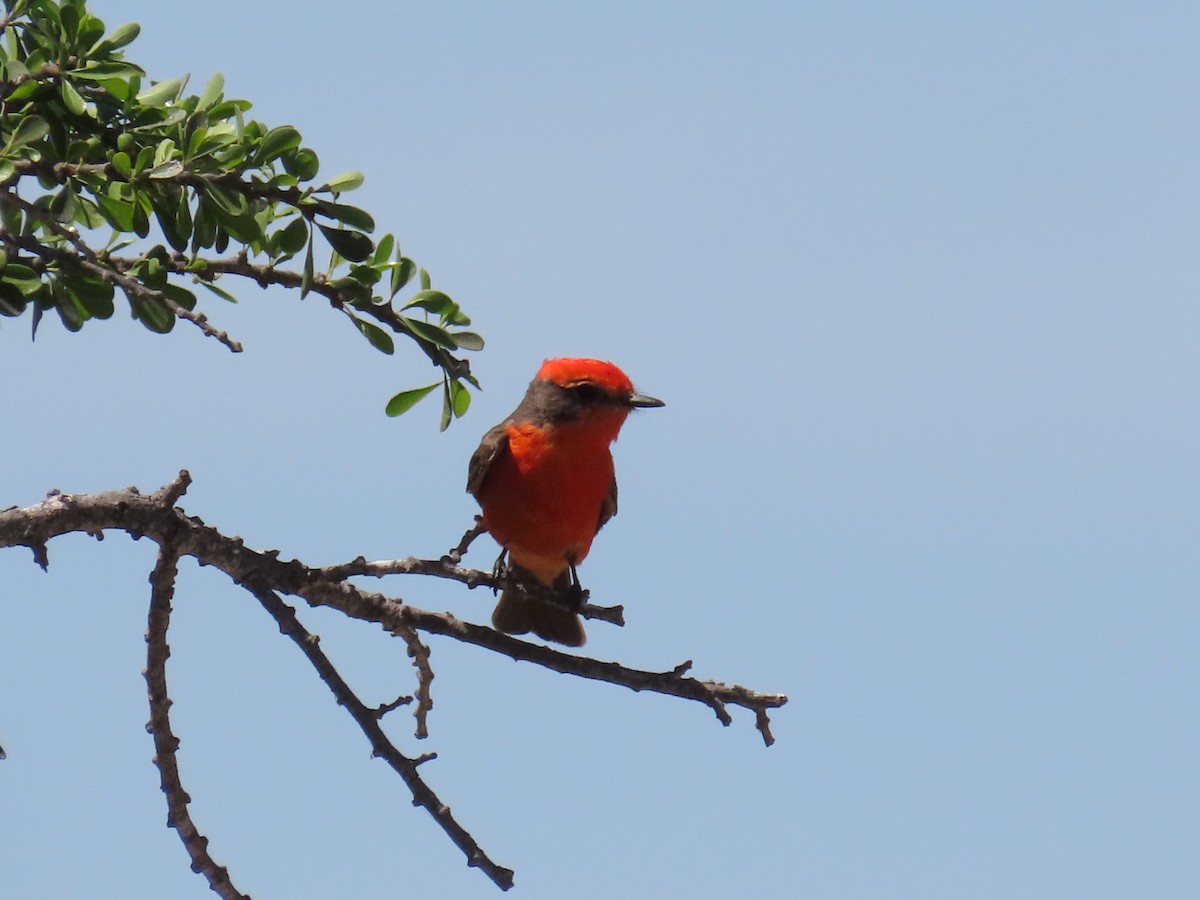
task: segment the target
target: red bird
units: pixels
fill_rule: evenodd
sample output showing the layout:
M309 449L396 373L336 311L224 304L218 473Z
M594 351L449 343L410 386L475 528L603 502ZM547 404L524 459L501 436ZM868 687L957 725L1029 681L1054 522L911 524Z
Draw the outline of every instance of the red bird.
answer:
M617 487L610 447L632 409L664 406L662 401L636 393L628 376L610 362L589 359L563 358L545 360L514 413L484 436L470 463L467 489L483 508L481 523L508 554L511 576L531 579L564 594L575 583L574 569L586 556L596 533L617 511ZM578 614L565 606L526 597L510 589L502 592L492 618L495 629L512 635L532 631L545 640L581 647L587 639Z

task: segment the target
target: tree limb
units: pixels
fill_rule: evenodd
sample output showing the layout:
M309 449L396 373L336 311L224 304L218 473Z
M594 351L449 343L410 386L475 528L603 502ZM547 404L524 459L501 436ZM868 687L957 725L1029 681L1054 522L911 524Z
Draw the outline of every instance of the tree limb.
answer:
M441 613L426 611L379 593L367 591L345 580L354 575L423 574L458 580L469 587L492 584L491 574L460 567L450 558L369 563L362 559L338 566L314 568L295 560L280 560L278 551L258 551L188 515L175 505L191 481L185 470L174 481L148 496L134 488L97 494L73 495L55 491L33 507L0 510L0 547L27 546L43 569L48 565L47 541L64 534L80 531L100 538L105 530L124 530L136 539L147 536L163 548L154 574L155 596L151 625L152 647L146 676L157 675L166 657L165 630L176 561L185 555L221 570L254 595L298 646L371 742L374 754L385 758L411 788L415 804L425 807L466 856L469 865L480 867L503 890L512 885L512 872L492 862L417 774L417 766L434 755L408 758L392 745L378 724L381 716L409 698L371 709L354 695L279 594L299 596L313 606L328 606L405 638L419 676L417 699L418 736L422 736L431 701L428 690L432 677L427 648L416 635L420 632L442 635L558 672L700 702L709 707L724 726L732 723L729 707L737 705L754 713L756 726L768 746L774 742L767 712L788 703L786 695L762 693L740 686L689 677L690 660L660 673L629 668L618 663L578 656L526 641ZM160 759L173 759L174 742L162 708L162 726L154 729ZM178 800L171 800L173 826L177 819ZM165 679L160 686L165 699Z
M196 325L206 336L214 338L235 354L243 351L242 345L227 334L209 324L206 316L183 307L163 292L146 286L137 279L126 274L133 261L124 267L110 265L111 261L103 258L81 238L75 229L64 227L45 211L19 197L15 192L5 190L0 192L5 202L15 205L44 222L52 232L68 241L75 248L76 254L59 247L45 244L28 235L14 235L0 228L0 240L15 248L24 250L47 262L53 261L60 265L75 266L119 288L129 296L154 299L164 304L176 316Z
M175 829L191 859L193 871L203 875L214 892L226 900L251 900L233 886L226 868L217 864L208 853L208 840L198 829L191 818L188 806L191 799L181 784L176 753L180 741L172 732L169 716L170 701L164 667L170 654L167 636L179 556L173 544L168 541L161 545L157 561L150 577L152 589L146 637L147 645L147 665L144 673L148 688L151 716L146 726L154 741L156 753L153 761L160 773L161 785L168 802L168 825Z
M346 709L371 742L373 756L382 757L400 776L413 794L413 804L425 808L467 858L469 866L478 867L501 889L507 890L513 886L513 871L492 861L469 833L453 817L450 810L418 774L418 766L433 757L409 758L396 748L382 729L378 712L366 706L352 690L319 646L319 638L305 629L290 606L283 602L275 591L253 582L246 582L242 585L252 593L276 620L281 631L297 645L335 696L339 705Z

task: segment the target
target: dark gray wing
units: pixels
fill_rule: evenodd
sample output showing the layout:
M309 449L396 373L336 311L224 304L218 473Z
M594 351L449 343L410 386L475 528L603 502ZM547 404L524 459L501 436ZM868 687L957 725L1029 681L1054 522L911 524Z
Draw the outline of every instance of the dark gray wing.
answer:
M597 526L597 532L604 526L609 519L616 515L618 507L618 490L615 475L608 490L608 492L601 505L599 519Z
M494 427L485 434L469 463L468 480L466 490L478 500L480 491L493 463L509 450L508 436L505 430L507 422Z

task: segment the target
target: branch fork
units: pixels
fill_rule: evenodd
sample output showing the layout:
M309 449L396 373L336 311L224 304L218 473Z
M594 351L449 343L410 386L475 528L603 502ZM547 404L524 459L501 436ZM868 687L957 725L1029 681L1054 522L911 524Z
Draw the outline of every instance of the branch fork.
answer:
M534 644L443 613L429 612L347 582L351 576L423 575L455 580L469 587L496 586L497 579L487 572L461 567L462 555L481 531L477 522L453 551L438 560L412 558L372 563L360 557L348 563L320 568L281 558L279 551L254 551L239 537L227 536L176 506L192 481L184 470L173 481L147 496L134 488L97 494L67 494L55 490L33 507L0 509L0 547L26 546L43 569L49 565L47 542L62 534L82 532L101 539L108 529L154 540L161 548L151 578L146 674L151 710L148 728L155 741L155 758L168 804L168 824L178 832L195 868L222 898L245 898L233 885L228 872L208 855L208 842L191 820L175 757L179 741L171 731L165 665L170 652L166 639L178 563L185 555L222 571L254 597L304 655L367 738L374 756L383 758L408 786L416 806L424 807L465 856L469 866L480 868L502 891L513 886L513 871L494 862L425 782L417 769L437 757L433 752L410 757L399 750L382 729L381 718L403 705L413 704L417 738L427 737L434 675L429 648L420 633L440 635L557 672L700 702L709 707L724 726L732 723L729 706L740 706L754 713L756 727L769 747L773 740L767 711L786 705L788 697L690 677L691 660L661 672L643 671ZM298 596L310 605L332 607L351 617L376 624L404 640L417 677L416 692L372 708L357 696L281 595ZM583 615L622 624L621 607L586 606Z

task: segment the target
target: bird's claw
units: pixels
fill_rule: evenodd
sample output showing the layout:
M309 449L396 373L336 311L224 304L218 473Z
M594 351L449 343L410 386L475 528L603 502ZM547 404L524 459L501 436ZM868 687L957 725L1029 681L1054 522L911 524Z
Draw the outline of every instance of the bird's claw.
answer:
M503 548L492 568L492 589L494 594L499 591L499 586L502 581L506 580L509 574L509 566L507 562L507 557L508 551Z

